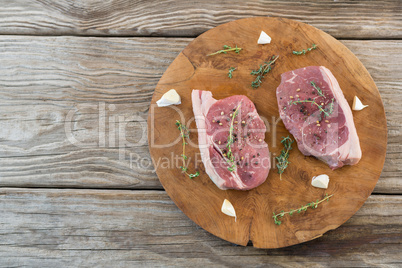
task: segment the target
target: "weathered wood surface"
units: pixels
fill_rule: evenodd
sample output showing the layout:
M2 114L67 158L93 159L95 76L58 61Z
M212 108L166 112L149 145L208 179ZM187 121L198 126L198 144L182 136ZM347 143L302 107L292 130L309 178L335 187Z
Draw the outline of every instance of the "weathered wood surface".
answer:
M325 236L306 243L286 248L273 250L263 250L250 247L246 248L220 240L198 227L183 214L163 191L108 191L92 190L20 189L0 188L0 237L0 267L22 266L49 267L63 266L74 267L92 267L96 266L109 267L130 267L134 265L159 266L187 266L242 267L275 265L283 267L329 266L381 266L401 266L402 237L400 223L402 219L402 196L372 195L355 216L338 229L328 232Z
M214 1L210 0L193 2L184 0L155 1L93 0L76 0L61 1L39 0L35 1L15 0L1 0L0 34L55 35L81 35L116 36L195 36L218 25L237 19L256 16L277 16L301 21L312 25L338 38L366 39L397 38L402 38L401 24L402 16L402 4L400 0L371 1L334 1L330 0L322 1L260 1L256 0L246 1Z
M153 170L146 141L146 119L152 94L158 80L170 63L191 40L184 38L104 38L0 36L0 101L0 186L35 187L119 188L162 189ZM342 41L359 58L371 74L379 89L385 106L388 126L388 142L387 157L382 175L374 191L378 193L402 193L402 154L402 124L400 120L402 109L402 76L400 69L402 41ZM124 140L138 144L125 150L124 160L119 160L119 146ZM125 132L117 129L120 115L122 127L127 124ZM130 152L133 159L143 159L142 163L134 160L130 167ZM105 103L105 114L100 116L99 111ZM114 132L108 125L115 125L116 135L108 135ZM72 116L71 125L65 118ZM100 128L98 123L105 121ZM116 124L109 123L114 120Z
M192 40L188 38L111 38L37 37L33 35L152 36L182 36L193 37L220 24L236 19L254 16L280 16L308 23L340 39L391 39L387 41L343 41L358 57L370 72L379 89L385 105L388 127L388 151L383 173L374 191L378 193L402 193L401 128L401 42L390 40L402 38L401 21L401 1L256 1L205 1L196 3L185 1L101 1L87 0L48 1L0 0L0 60L0 186L25 187L44 187L154 189L162 188L151 166L131 168L128 160L130 151L140 158L149 159L147 144L130 148L125 161L119 160L118 141L125 137L109 135L109 120L118 122L118 116L136 115L125 132L130 141L140 141L139 124L146 121L147 109L156 83L174 58ZM277 250L261 250L234 246L211 235L198 227L179 211L163 191L118 191L43 189L5 189L0 190L0 267L33 266L39 267L72 266L164 266L268 266L300 267L309 266L401 266L401 205L400 195L371 196L360 211L344 225L320 238L305 244ZM73 112L72 135L80 141L96 143L80 148L73 145L66 137L65 121L69 111ZM99 135L99 109L105 103L106 108L104 134ZM3 35L30 35L21 37Z

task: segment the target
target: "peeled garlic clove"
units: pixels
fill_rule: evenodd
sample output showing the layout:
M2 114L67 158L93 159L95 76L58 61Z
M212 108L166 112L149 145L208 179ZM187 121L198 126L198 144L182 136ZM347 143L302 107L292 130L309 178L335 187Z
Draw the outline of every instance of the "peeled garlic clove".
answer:
M264 31L261 31L261 33L257 43L260 44L267 44L271 42L271 37L267 35Z
M158 106L159 107L163 107L168 106L173 104L176 105L181 104L181 100L180 96L176 91L175 89L171 89L162 96L161 99L156 102Z
M236 215L235 210L233 206L229 200L225 199L222 206L221 211L223 213L229 216L234 217L235 217L235 222L237 218Z
M356 96L355 96L353 101L352 110L361 110L368 106L369 105L363 105L359 98Z
M329 180L329 176L325 174L321 174L323 175L316 176L312 178L312 186L319 188L327 189L328 188Z

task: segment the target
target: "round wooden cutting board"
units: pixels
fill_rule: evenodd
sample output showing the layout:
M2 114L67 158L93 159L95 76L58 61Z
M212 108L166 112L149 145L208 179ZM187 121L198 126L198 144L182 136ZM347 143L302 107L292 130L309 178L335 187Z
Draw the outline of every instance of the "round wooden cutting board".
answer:
M158 176L164 188L176 205L194 222L212 234L236 244L247 245L250 240L255 248L275 248L288 246L314 239L344 223L361 207L374 188L382 170L386 154L387 134L385 113L380 95L372 78L360 61L341 43L329 35L309 25L283 18L248 18L227 23L206 32L191 42L175 59L159 81L152 99L148 120L148 136L150 151ZM266 121L267 129L265 140L269 146L272 161L282 151L281 138L290 135L279 118L276 96L276 89L280 82L280 75L284 72L312 65L320 65L329 68L338 81L347 101L351 105L355 94L369 107L361 111L352 111L362 150L362 159L357 165L343 167L333 171L324 163L313 157L304 157L294 144L289 158L290 164L280 179L274 163L267 179L262 185L249 191L219 190L205 172L197 145L198 139L191 102L191 90L196 89L211 91L215 99L220 99L233 95L245 95L255 103L258 112ZM182 144L179 131L175 124L178 119L190 129L190 139L186 148L189 164L189 172L199 171L201 176L191 179L180 172ZM281 225L274 225L273 212L287 211L323 198L326 194L334 194L330 201L301 213L283 217ZM249 73L274 55L280 55L274 67L264 78L261 87L253 89L250 83L256 78ZM155 103L166 91L175 88L183 100L181 105L157 108ZM311 186L311 177L326 173L330 178L329 189L319 189ZM222 213L220 209L225 198L235 206L237 220ZM232 52L210 56L205 55L221 49L223 45L237 46L243 49L239 54ZM261 45L256 44L262 29L272 38L271 44ZM318 45L317 49L301 56L293 55L292 51L310 47L313 43ZM231 80L228 76L229 67L236 67Z

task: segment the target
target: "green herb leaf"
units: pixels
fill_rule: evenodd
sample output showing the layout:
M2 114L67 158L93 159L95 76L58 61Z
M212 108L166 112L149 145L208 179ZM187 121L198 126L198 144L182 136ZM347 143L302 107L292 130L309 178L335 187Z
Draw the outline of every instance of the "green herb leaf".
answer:
M210 56L223 53L223 54L227 54L227 52L232 51L233 51L238 54L242 49L243 48L238 48L237 45L233 48L227 45L224 45L223 48L223 50L220 50L213 53L206 55L209 56Z
M229 134L227 143L226 148L227 146L227 154L226 152L227 158L226 162L230 165L228 168L229 171L232 172L235 170L236 166L234 162L235 162L234 155L232 154L231 145L233 144L234 140L233 134L234 128L233 123L234 125L234 120L237 115L239 110L241 106L241 103L240 103L232 114L232 116L229 130Z
M232 76L233 71L237 70L235 69L237 68L231 67L229 69L228 76L231 80Z
M282 141L281 142L284 146L283 150L281 151L281 155L280 155L277 157L276 158L278 162L277 166L278 168L278 173L280 174L280 178L281 180L281 175L287 167L290 162L288 161L289 153L289 152L292 148L291 146L294 141L288 136L289 137L283 137Z
M194 178L199 176L200 174L197 170L195 174L188 174L190 178Z
M333 113L334 105L334 98L332 98L332 101L329 105L328 111L330 115L331 114Z
M310 82L312 86L316 89L319 95L325 98L325 96L323 94L322 90L316 85L314 81L312 81Z
M182 123L178 120L177 119L175 124L178 128L179 129L182 140L183 152L181 155L182 159L182 162L183 166L180 166L181 169L184 174L188 175L191 179L199 176L199 172L197 170L195 174L190 174L186 171L188 170L186 166L185 160L189 159L188 158L185 154L185 146L187 143L185 142L185 138L189 138L189 133L188 129L184 126L183 127Z
M300 51L293 51L293 54L298 55L304 55L308 52L312 50L317 48L317 45L316 44L312 44L312 47L308 48L309 49L304 49Z
M333 194L328 196L328 194L326 194L324 198L321 200L317 200L316 202L312 202L305 205L297 209L291 209L291 210L286 212L282 210L281 212L277 214L274 211L272 216L276 225L280 225L281 223L282 222L278 219L283 217L287 214L289 214L291 217L296 210L299 214L300 213L307 210L309 207L314 208L314 209L318 207L319 204L325 201L329 201L329 197L330 199L333 195Z
M258 88L261 84L265 74L272 70L272 67L277 59L278 59L279 55L277 56L273 56L271 61L265 63L261 65L260 66L258 70L253 70L251 73L251 75L256 75L257 77L255 79L251 84L252 88Z
M320 116L322 112L323 114L324 112L324 117L328 116L331 114L327 112L322 106L323 105L319 105L315 100L316 99L308 100L310 99L304 100L297 99L299 100L295 101L291 101L290 100L289 105L296 105L302 103L311 103L313 106L313 104L317 106L318 107L320 111Z

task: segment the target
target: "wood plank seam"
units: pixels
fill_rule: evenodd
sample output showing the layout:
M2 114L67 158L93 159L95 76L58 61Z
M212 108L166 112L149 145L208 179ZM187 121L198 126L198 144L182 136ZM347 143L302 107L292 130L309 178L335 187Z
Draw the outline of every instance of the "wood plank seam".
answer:
M138 170L127 174L127 167L115 162L115 149L111 148L88 149L80 150L74 146L54 143L65 139L63 115L71 109L76 109L80 103L96 103L116 104L116 114L124 115L138 111L146 121L147 109L156 83L174 57L193 39L189 38L135 38L124 40L119 38L49 37L0 36L0 56L3 60L1 67L0 83L2 103L0 109L2 127L0 133L3 139L0 148L8 148L0 153L0 171L2 175L0 185L21 186L28 185L33 186L70 187L143 188L154 187L161 190L161 186L155 174L148 170ZM400 141L402 125L399 116L402 112L400 103L402 86L399 82L402 78L399 67L402 57L400 53L401 41L349 41L342 41L365 65L373 77L381 93L385 105L388 124L388 143L386 164L381 177L375 189L376 193L402 193L402 185L399 179L401 172L401 148ZM77 124L77 139L91 133L88 128L97 124L98 114L86 110ZM72 161L79 162L81 166L70 166L71 174L63 173L63 166L53 163L58 159L64 164ZM104 170L100 173L86 174L83 169L93 168L93 161L101 161L96 164ZM23 129L28 136L23 139L9 133L13 129ZM141 157L149 158L148 146L135 149ZM113 70L119 70L119 74L98 74L104 71L103 64ZM41 170L52 168L52 176L35 169L35 164L40 162ZM129 139L138 139L138 134L131 133ZM54 128L49 129L45 124L55 123ZM42 122L36 126L32 126L32 122ZM46 144L55 144L53 150ZM48 79L50 74L58 79ZM50 64L53 68L44 68ZM44 53L35 54L38 50ZM89 50L89 44L94 48Z

